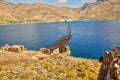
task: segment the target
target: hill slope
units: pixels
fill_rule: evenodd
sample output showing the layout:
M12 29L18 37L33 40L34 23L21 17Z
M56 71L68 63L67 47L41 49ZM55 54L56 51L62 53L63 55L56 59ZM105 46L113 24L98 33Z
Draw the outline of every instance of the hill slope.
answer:
M72 20L76 18L75 15L76 17L75 13L76 14L74 10L73 9L65 8L61 8L49 5L42 4L37 2L33 4L24 4L22 3L18 4L14 4L2 1L0 1L0 21L14 22L18 21L16 22L27 22L25 21L30 22L31 20L34 21L61 21L67 19L67 20L72 19Z
M120 14L119 16L120 12L120 0L117 1L113 0L115 1L109 0L108 1L106 0L107 1L101 0L96 1L98 2L93 3L85 4L82 9L82 10L79 11L79 18L82 19L120 19Z
M4 0L0 0L0 23L14 23L19 22L17 23L27 22L31 22L31 21L35 22L39 21L37 22L56 21L61 21L70 20L87 19L120 19L120 0L97 0L97 2L93 3L86 3L83 7L79 8L74 8L76 9L70 8L66 8L53 6L36 2L37 3L31 4L23 4L25 3L15 4L11 3L3 1Z

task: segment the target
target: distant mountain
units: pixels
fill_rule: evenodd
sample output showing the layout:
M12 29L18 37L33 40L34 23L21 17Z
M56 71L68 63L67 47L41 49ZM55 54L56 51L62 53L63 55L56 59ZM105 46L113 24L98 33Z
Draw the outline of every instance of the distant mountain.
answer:
M106 1L113 2L120 2L120 0L97 0L97 2L102 2Z
M120 0L97 0L97 2L93 3L89 3L85 4L82 8L83 9L79 11L79 19L120 19Z
M74 9L64 8L57 7L49 5L42 4L37 2L33 4L25 4L21 3L19 4L7 3L9 2L0 1L0 21L16 22L16 21L20 22L39 21L61 21L67 19L67 20L71 19L69 20L73 19L72 20L76 18L76 13L75 13Z
M72 8L58 7L50 5L44 4L37 2L33 4L24 4L26 3L15 4L7 2L3 1L5 0L0 0L0 23L12 23L21 22L19 23L24 22L31 22L31 21L35 22L39 21L37 22L43 21L41 22L52 21L61 21L70 20L87 19L120 19L120 0L97 0L97 2L93 3L86 3L83 7L79 8Z

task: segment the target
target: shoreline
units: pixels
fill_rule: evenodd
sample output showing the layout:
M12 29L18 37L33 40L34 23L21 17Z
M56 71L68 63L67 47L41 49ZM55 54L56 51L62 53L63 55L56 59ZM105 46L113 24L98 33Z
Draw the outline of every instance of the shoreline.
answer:
M23 24L29 24L42 23L51 23L58 22L56 21L46 21L44 22L29 22L17 23L13 23L1 24L0 25L10 25ZM78 20L70 20L66 21L66 22L76 21ZM65 22L65 21L57 21L59 22Z
M84 19L80 20L74 20L62 21L51 21L39 22L29 22L17 23L10 23L4 24L0 24L0 26L3 25L10 25L23 24L30 24L43 23L52 23L63 22L67 22L80 21L120 21L120 19Z
M15 53L16 54L17 53L21 54L21 53L24 53L25 50L26 52L34 52L34 53L39 53L39 52L41 49L48 49L48 48L42 47L42 48L40 48L39 50L34 50L34 49L27 49L24 45L9 45L9 44L5 44L5 45L0 46L0 50L4 52L4 51L9 53ZM73 56L71 55L71 50L68 50L68 52L64 53L64 54L57 51L57 53L62 54L71 57L71 58L75 58L75 59L87 59L87 60L95 60L95 61L99 61L99 59L93 59L94 58L76 57L76 56ZM8 48L12 48L12 51L11 50L9 51ZM50 55L54 54L54 52L49 54ZM22 46L23 50L20 49ZM18 51L16 52L17 49ZM68 53L70 51L70 53ZM68 46L69 47L69 46ZM67 54L66 54L67 53Z

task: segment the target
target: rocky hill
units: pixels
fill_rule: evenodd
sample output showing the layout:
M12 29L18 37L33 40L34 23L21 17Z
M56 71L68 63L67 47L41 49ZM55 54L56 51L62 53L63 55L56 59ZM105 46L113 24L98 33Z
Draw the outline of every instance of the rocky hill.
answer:
M13 23L16 22L25 22L36 21L34 22L40 21L38 22L43 21L41 22L48 21L65 21L65 19L70 20L74 20L76 17L75 18L76 14L74 10L75 9L63 8L57 7L49 5L42 4L38 2L37 2L33 4L22 4L24 3L17 4L9 3L4 1L0 1L0 21L2 21L1 23L6 21L9 22Z
M120 14L119 16L120 12L120 0L97 0L97 2L93 3L88 3L84 5L82 10L79 11L79 19L111 19L109 20L114 19L120 19Z
M57 21L62 21L71 20L88 19L120 19L120 0L98 0L94 3L86 3L83 7L79 8L74 8L76 9L70 8L58 7L49 5L36 2L37 3L31 4L26 4L22 3L18 4L8 3L10 2L5 2L4 0L0 0L0 23L14 23L18 22L16 23L29 22L40 22Z

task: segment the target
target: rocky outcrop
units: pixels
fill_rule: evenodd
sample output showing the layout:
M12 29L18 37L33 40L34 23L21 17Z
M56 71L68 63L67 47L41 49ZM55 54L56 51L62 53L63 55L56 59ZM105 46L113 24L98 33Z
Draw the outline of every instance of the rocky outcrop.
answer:
M3 52L16 53L21 53L19 54L26 53L35 53L35 55L31 57L33 58L31 59L38 60L42 60L50 56L54 56L54 54L55 54L69 55L70 54L70 50L69 46L64 46L63 50L64 49L61 53L59 50L59 48L58 48L54 50L52 51L54 52L50 52L50 49L46 48L42 48L38 51L27 50L23 45L16 45L10 46L7 44L5 44L5 45L1 47L2 52L5 53Z
M25 46L20 45L16 45L10 46L7 44L5 44L5 45L1 47L1 49L6 51L11 52L19 53L25 50L27 50L27 49L23 47Z
M31 58L35 59L42 60L50 56L53 56L57 54L68 55L69 55L71 51L70 50L69 46L64 46L63 50L64 48L64 51L60 52L59 48L55 49L51 52L50 53L50 49L46 48L41 48L39 52L38 50L38 54L37 54Z
M120 46L117 47L112 50L113 51L107 52L102 56L100 60L102 63L102 64L98 78L98 80L120 80Z
M53 53L59 53L63 54L68 55L71 53L70 48L70 47L66 45L64 46L62 51L58 50L60 49L58 48L52 51L54 52L51 53L55 54Z
M46 48L41 48L40 51L45 54L51 54L50 51L50 49Z

